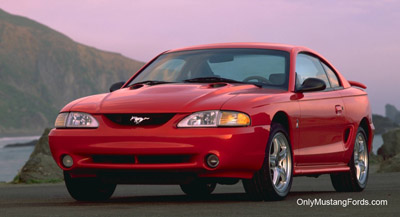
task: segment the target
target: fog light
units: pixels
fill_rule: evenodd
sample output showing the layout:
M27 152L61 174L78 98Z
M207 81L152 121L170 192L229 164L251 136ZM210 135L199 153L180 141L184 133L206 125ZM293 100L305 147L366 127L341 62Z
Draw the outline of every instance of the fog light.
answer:
M209 154L206 158L206 163L210 168L214 168L218 166L219 164L219 160L218 156L217 156L214 154Z
M70 155L66 155L62 158L62 162L64 166L68 168L72 167L73 163L73 160L71 156Z

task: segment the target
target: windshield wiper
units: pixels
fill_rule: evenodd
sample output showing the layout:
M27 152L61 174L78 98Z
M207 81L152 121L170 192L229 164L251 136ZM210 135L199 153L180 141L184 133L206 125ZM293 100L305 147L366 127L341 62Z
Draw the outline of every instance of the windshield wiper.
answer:
M262 85L257 83L247 82L243 82L231 79L224 78L218 77L197 77L199 78L195 78L184 80L184 82L195 83L203 83L220 82L235 83L246 84L250 84L254 85L258 87L262 87Z
M147 81L143 81L131 84L130 86L129 84L129 87L135 85L139 84L154 85L160 84L171 83L176 83L174 82L161 81L153 80L145 80Z

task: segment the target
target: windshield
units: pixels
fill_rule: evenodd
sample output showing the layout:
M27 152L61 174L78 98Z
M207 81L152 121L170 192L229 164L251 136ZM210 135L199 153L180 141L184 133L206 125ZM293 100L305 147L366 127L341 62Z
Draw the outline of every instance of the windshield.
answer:
M148 81L166 82L183 83L187 82L196 83L203 83L202 79L207 82L220 81L244 83L252 83L263 86L288 90L289 60L289 53L284 51L260 49L209 49L207 50L195 50L175 52L163 54L159 57L143 70L131 81L129 85L141 82Z

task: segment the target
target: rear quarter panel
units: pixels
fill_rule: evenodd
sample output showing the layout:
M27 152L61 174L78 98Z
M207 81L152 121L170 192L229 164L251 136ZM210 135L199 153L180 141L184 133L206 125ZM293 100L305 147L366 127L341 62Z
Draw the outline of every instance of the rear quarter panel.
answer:
M342 97L344 105L344 109L343 113L349 126L352 126L352 132L350 140L351 142L345 144L345 152L344 159L346 163L351 159L354 142L357 130L363 118L367 118L369 131L368 145L368 150L371 151L372 149L372 143L374 130L372 126L371 128L372 122L372 117L369 100L366 91L358 88L351 87L339 91Z

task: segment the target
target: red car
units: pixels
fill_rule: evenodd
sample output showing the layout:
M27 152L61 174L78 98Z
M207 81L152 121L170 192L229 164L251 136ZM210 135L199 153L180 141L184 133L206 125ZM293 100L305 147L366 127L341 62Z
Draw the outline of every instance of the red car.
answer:
M152 60L125 82L116 83L110 88L110 92L82 98L71 102L62 109L49 136L49 143L54 159L64 171L66 187L73 198L80 201L108 199L113 193L117 184L179 184L185 193L192 196L204 196L211 193L218 184L234 184L242 180L245 191L253 200L279 200L285 198L290 190L293 176L330 174L333 186L338 191L362 191L367 185L369 167L368 154L371 150L374 131L368 97L363 84L346 80L331 63L313 50L303 47L277 44L257 43L228 43L197 46L166 51Z

